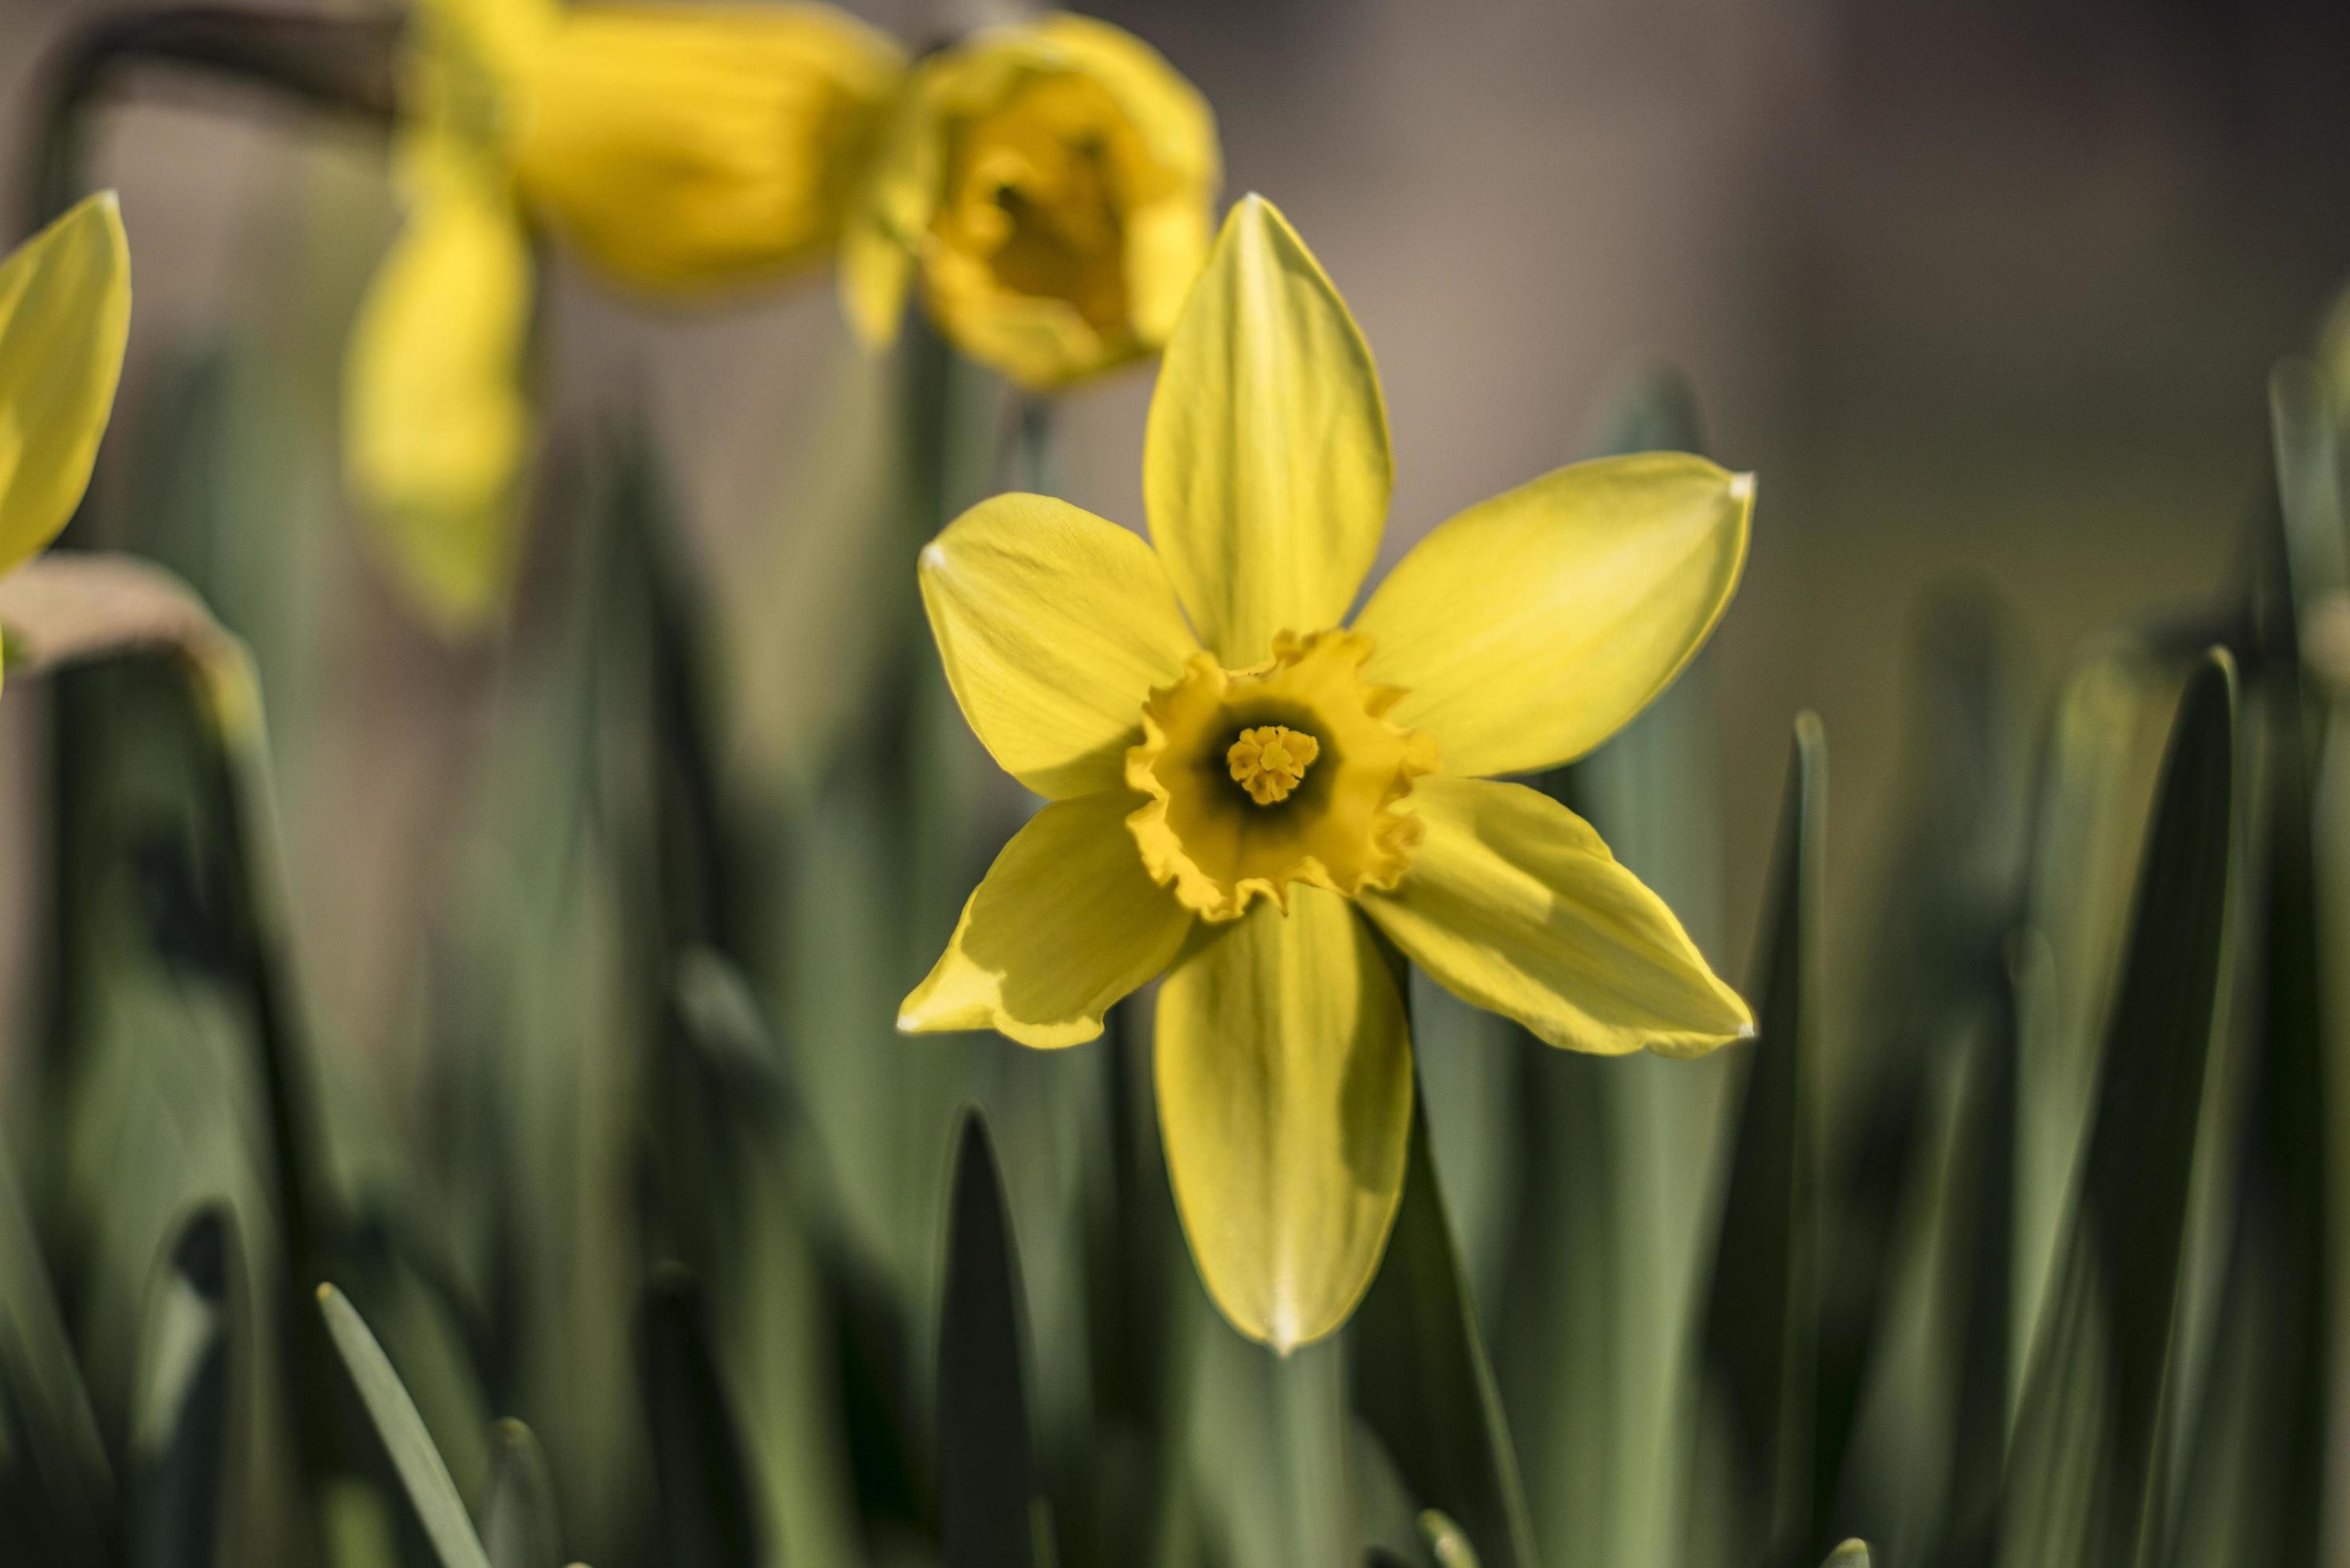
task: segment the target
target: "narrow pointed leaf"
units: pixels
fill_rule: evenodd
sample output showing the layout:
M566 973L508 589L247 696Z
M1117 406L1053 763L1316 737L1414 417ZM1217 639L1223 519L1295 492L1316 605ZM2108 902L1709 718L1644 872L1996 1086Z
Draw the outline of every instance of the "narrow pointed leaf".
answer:
M2221 965L2235 805L2236 687L2232 661L2216 650L2191 675L2178 711L2137 890L2119 987L2107 1028L2089 1141L2032 1355L2002 1515L1998 1561L2007 1568L2135 1568L2154 1546L2148 1532L2168 1515L2163 1482L2174 1398L2170 1372L2189 1191Z
M699 1288L688 1274L671 1269L657 1277L647 1292L642 1345L646 1407L651 1429L663 1563L677 1568L750 1568L761 1561L760 1535L736 1422L726 1399L712 1350Z
M1438 1568L1480 1568L1480 1556L1461 1527L1441 1511L1431 1509L1422 1511L1418 1522Z
M963 1123L953 1183L939 1357L940 1515L948 1568L1032 1568L1038 1561L1035 1501L1041 1495L1033 1454L1017 1267L998 1168L983 1121L973 1112Z
M2329 1410L2335 1384L2332 1280L2327 1266L2333 1227L2328 1183L2327 1109L2336 1090L2329 1079L2327 990L2314 859L2303 686L2283 665L2258 712L2266 744L2265 877L2253 953L2258 966L2250 1051L2250 1106L2235 1156L2236 1200L2211 1359L2196 1419L2175 1563L2185 1568L2241 1563L2314 1563L2324 1560Z
M1918 627L1913 711L1905 742L1904 814L1869 936L1857 1016L1863 1039L1846 1059L1854 1081L1838 1095L1853 1110L1853 1128L1824 1171L1816 1352L1809 1547L1819 1549L1856 1529L1880 1530L1881 1519L1852 1516L1859 1498L1909 1494L1911 1479L1885 1472L1889 1454L1858 1440L1863 1398L1890 1352L1906 1220L1926 1180L1934 1085L1953 1057L1973 1040L2000 977L2023 893L2025 772L2016 710L2012 632L1996 602L1962 593L1931 605Z
M1497 1568L1534 1568L1537 1563L1519 1469L1438 1183L1424 1112L1414 1109L1405 1187L1385 1258L1354 1320L1353 1401L1418 1503L1459 1521L1447 1528L1472 1542L1484 1562Z
M1751 1044L1703 1324L1700 1417L1709 1429L1700 1493L1711 1500L1695 1513L1727 1548L1729 1560L1770 1564L1783 1560L1807 1527L1815 1304L1812 1272L1816 1228L1814 1117L1823 836L1826 799L1826 746L1819 722L1806 713L1794 729L1758 993L1758 1037Z
M441 1454L436 1450L411 1397L370 1331L348 1301L331 1284L321 1284L317 1295L331 1342L379 1438L415 1515L442 1568L490 1568L490 1564Z
M559 1568L560 1537L550 1477L544 1452L529 1428L519 1420L501 1420L494 1430L490 1480L476 1520L478 1536L494 1568Z
M1950 1340L1938 1346L1954 1369L1948 1438L1949 1470L1936 1552L1944 1568L1978 1568L1988 1561L1995 1540L2007 1449L2013 1356L2012 1319L2014 1276L2020 1015L2022 961L2016 961L1987 1026L1984 1038L1969 1062L1944 1191L1937 1218L1936 1259L1939 1320L1950 1325Z

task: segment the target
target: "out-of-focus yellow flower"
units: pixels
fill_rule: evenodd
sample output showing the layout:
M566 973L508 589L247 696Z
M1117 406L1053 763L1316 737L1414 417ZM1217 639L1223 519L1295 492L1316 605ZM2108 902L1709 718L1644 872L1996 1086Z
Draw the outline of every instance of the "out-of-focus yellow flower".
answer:
M88 197L0 262L0 574L12 570L39 553L68 522L85 492L111 410L127 341L130 298L128 245L115 195L108 192Z
M903 59L893 43L843 13L815 5L628 10L588 6L568 16L546 49L522 97L512 145L518 188L527 206L585 257L611 276L658 293L692 293L762 280L831 254L885 103L902 77Z
M615 283L669 297L697 296L771 278L830 251L904 62L887 37L827 5L561 8L544 0L424 0L411 29L397 160L409 220L361 308L346 371L345 464L387 564L427 616L454 634L479 628L503 607L519 548L515 486L533 430L524 364L534 300L531 231L545 230Z
M1550 1044L1587 1052L1696 1054L1752 1032L1748 1007L1711 972L1667 906L1615 860L1591 826L1539 791L1491 779L1560 764L1597 746L1663 690L1707 637L1731 597L1746 552L1753 483L1692 455L1650 453L1567 466L1470 509L1435 530L1388 575L1349 628L1337 629L1378 546L1392 479L1384 405L1368 348L1317 263L1273 207L1253 197L1234 209L1169 342L1148 424L1143 485L1155 545L1058 500L1003 495L966 512L924 550L920 581L942 662L967 720L1001 765L1049 802L1013 840L972 898L942 958L900 1008L906 1031L993 1029L1034 1047L1093 1039L1109 1005L1161 972L1154 1070L1166 1156L1191 1249L1214 1299L1241 1331L1285 1350L1339 1327L1371 1280L1400 1195L1413 1086L1404 1001L1374 929L1459 996L1512 1016Z
M1220 161L1213 116L1197 90L1139 38L1105 23L1058 14L978 36L920 62L895 111L844 242L842 284L850 317L868 341L888 342L897 332L908 292L918 280L929 314L956 348L1033 389L1058 387L1148 352L1163 342L1206 254Z

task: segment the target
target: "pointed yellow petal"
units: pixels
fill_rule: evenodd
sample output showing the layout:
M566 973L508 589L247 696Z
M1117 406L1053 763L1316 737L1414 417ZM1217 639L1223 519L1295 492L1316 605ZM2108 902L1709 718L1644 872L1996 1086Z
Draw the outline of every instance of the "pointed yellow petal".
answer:
M1430 733L1440 744L1448 774L1484 775L1526 772L1569 761L1600 743L1659 694L1702 643L1729 601L1745 556L1753 498L1752 480L1688 454L1655 452L1576 463L1473 507L1443 524L1414 548L1382 583L1355 624L1377 642L1366 673L1409 692L1391 715L1396 723Z
M968 903L947 949L929 976L901 1004L898 1027L911 1033L992 1028L1025 1045L1049 1049L1087 1042L1101 1033L1103 1013L1110 1005L1161 972L1173 960L1192 920L1189 911L1148 876L1124 819L1139 802L1130 792L1112 790L1045 805L1008 844Z
M994 497L964 513L922 552L920 572L923 598L949 681L972 729L1001 765L1035 793L1057 799L1118 785L1122 780L1125 748L1139 739L1142 707L1151 687L1170 683L1195 648L1158 558L1138 535L1070 504L1046 497L1015 493Z
M838 288L843 311L858 339L869 348L885 348L896 341L913 271L913 255L905 246L889 238L874 221L870 209L853 207L844 230L839 265Z
M1740 997L1713 974L1667 905L1615 859L1589 825L1548 797L1526 786L1432 775L1417 781L1407 803L1427 826L1411 867L1392 892L1367 891L1360 898L1367 914L1431 977L1471 1003L1509 1015L1551 1044L1599 1054L1623 1054L1647 1047L1667 1054L1695 1055L1752 1033L1752 1014Z
M1392 482L1387 420L1371 354L1338 295L1301 240L1271 204L1253 195L1236 204L1180 316L1167 347L1147 426L1143 484L1153 538L1203 640L1228 668L1245 668L1268 659L1274 632L1333 628L1347 610L1378 549Z
M1400 1197L1412 1095L1409 1040L1399 989L1369 931L1340 896L1299 885L1286 917L1268 899L1183 959L1162 987L1157 1015L1156 1076L1163 1138L1175 1195L1193 1254L1211 1295L1239 1331L1284 1352L1336 1332L1351 1314L1375 1273Z
M476 630L502 610L518 553L519 522L514 493L531 423L519 377L534 290L528 244L509 209L492 197L452 191L419 203L369 288L354 329L346 367L345 460L350 483L367 514L378 555L420 611L445 633Z
M127 243L114 194L108 192L87 198L0 263L0 571L16 565L41 550L67 524L85 492L113 402L127 339L130 291Z

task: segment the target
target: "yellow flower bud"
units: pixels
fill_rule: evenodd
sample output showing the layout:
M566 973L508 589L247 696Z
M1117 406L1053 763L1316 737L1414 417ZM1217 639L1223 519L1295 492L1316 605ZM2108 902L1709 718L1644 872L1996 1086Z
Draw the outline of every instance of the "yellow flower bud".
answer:
M768 276L830 251L883 109L903 74L897 45L843 12L814 5L677 8L587 6L568 12L516 82L508 143L515 191L537 220L598 268L629 285L662 292L696 292Z
M899 106L844 241L843 286L851 319L872 342L893 337L908 291L919 276L923 302L941 331L962 350L1033 389L1051 389L1124 361L1159 346L1205 256L1220 160L1212 114L1198 91L1142 42L1105 23L1055 14L1024 26L985 33L921 63Z

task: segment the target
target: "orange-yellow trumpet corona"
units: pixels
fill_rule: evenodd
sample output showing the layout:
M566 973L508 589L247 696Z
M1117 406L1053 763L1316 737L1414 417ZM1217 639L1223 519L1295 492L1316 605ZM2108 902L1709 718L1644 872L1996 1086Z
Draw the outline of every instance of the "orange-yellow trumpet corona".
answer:
M1221 161L1213 117L1203 97L1157 53L1121 28L1075 16L1053 13L1017 26L988 30L916 66L852 214L843 249L842 284L851 319L871 341L894 336L910 290L916 287L931 318L958 349L1035 390L1063 386L1159 348L1206 254Z

